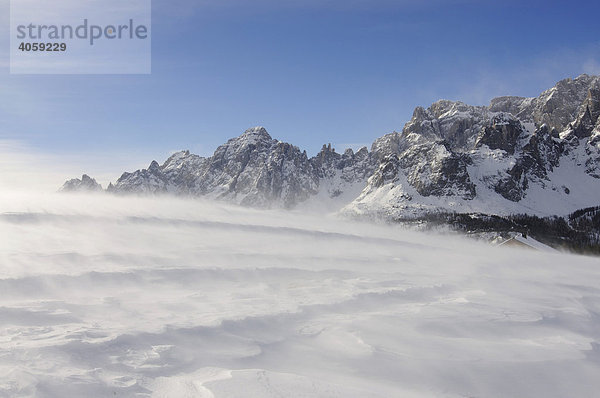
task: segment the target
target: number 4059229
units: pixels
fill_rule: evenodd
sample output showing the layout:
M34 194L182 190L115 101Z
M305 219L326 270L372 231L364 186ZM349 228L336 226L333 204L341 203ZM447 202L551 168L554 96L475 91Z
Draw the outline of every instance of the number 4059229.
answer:
M62 51L62 52L66 51L67 47L66 43L26 43L22 42L18 48L19 50L24 51L31 52L29 51L38 52L55 52Z

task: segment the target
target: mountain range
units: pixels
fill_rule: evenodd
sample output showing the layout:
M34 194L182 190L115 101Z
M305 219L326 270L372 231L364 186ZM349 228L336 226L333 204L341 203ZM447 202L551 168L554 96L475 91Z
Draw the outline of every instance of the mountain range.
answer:
M582 75L574 79L564 79L535 98L507 96L493 99L489 106L473 106L457 101L439 100L427 108L417 107L411 119L400 132L393 132L375 140L369 150L365 147L356 152L347 148L342 154L326 144L314 158L294 145L272 138L264 127L254 127L218 147L212 156L204 158L184 150L173 154L162 165L153 160L148 168L125 173L105 190L114 194L169 194L210 198L258 208L321 208L356 217L374 217L395 220L414 219L433 213L445 212L507 216L513 214L540 216L567 215L579 209L598 205L600 201L600 76ZM83 178L67 181L61 190L70 191L103 189L91 178L84 174Z

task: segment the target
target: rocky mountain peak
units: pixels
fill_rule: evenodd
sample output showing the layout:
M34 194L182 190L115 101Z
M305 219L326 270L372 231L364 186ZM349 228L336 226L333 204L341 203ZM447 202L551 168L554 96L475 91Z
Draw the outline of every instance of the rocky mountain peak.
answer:
M153 160L149 166L148 169L150 172L158 172L162 169L161 168L159 164L156 160Z
M535 98L530 98L514 96L500 96L502 97L493 98L490 102L490 104L488 108L490 112L505 112L510 113L517 116L522 112L524 108L528 107Z
M232 157L242 158L249 157L252 152L263 153L270 150L272 146L276 145L278 141L273 139L264 127L254 127L247 130L238 137L230 139L224 144L218 147L210 160L216 165L220 164L225 159Z
M430 114L425 108L421 106L418 106L414 109L411 121L431 119L432 117Z
M86 174L83 174L81 179L76 178L66 181L63 185L60 190L62 192L86 192L102 191L103 189L101 185L97 183L97 181Z
M324 164L329 164L337 160L341 157L332 146L330 142L329 144L324 144L318 154L315 156L314 161L319 164L319 166L326 165Z
M569 78L561 80L553 87L545 91L536 98L512 97L500 97L492 100L489 109L493 112L506 112L510 113L523 122L534 122L537 128L546 123L552 129L559 131L566 129L581 112L582 103L588 95L590 90L598 84L600 77L583 74L574 79Z
M465 151L474 146L475 140L481 129L487 122L489 117L487 108L480 106L471 106L458 101L441 100L434 103L427 109L420 107L416 108L411 119L404 127L402 134L408 145L412 145L434 140L445 140L454 150Z
M364 146L360 148L354 155L357 157L363 158L368 156L369 154L369 152L366 146Z
M161 167L155 160L145 169L123 174L108 190L112 192L152 194L167 192L180 195L201 196L257 207L276 207L291 208L305 201L344 203L346 212L386 214L392 218L431 211L477 211L492 214L512 212L535 213L548 212L547 207L572 210L595 204L600 192L600 77L583 75L573 79L566 79L534 98L506 96L493 99L489 106L472 106L459 101L439 100L427 108L417 107L401 132L393 132L376 139L369 150L365 147L356 152L350 149L338 154L330 143L312 158L294 145L273 139L263 126L251 128L217 148L212 156L205 158L183 151L172 154ZM86 177L66 184L66 190L91 185Z
M258 127L253 127L248 129L237 138L245 141L249 144L252 144L259 141L271 141L272 138L264 127L260 126L256 126Z
M596 127L600 132L600 81L596 81L588 90L587 96L579 110L579 114L573 126L574 133L579 138L583 138L590 137Z
M161 169L166 170L174 168L181 167L188 161L190 157L202 159L196 155L192 155L188 149L183 151L175 152L167 159L161 167Z

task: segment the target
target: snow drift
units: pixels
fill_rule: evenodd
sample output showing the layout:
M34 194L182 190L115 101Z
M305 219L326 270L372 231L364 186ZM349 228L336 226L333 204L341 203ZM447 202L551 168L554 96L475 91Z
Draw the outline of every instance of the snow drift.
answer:
M107 195L34 195L4 194L0 199L0 323L0 396L63 397L71 396L170 397L501 397L513 396L594 397L600 387L600 263L594 258L492 247L451 236L417 234L392 226L364 224L291 212L261 211L196 200L122 197Z

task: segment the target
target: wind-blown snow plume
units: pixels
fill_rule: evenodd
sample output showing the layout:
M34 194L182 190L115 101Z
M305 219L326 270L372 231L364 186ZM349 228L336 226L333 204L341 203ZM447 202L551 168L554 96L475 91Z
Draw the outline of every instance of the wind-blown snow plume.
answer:
M427 397L506 396L593 397L599 389L600 271L597 259L490 247L454 237L417 234L397 227L372 225L277 211L261 211L196 200L57 194L43 196L8 194L0 197L0 316L0 396L256 397Z

